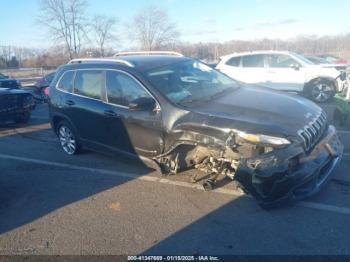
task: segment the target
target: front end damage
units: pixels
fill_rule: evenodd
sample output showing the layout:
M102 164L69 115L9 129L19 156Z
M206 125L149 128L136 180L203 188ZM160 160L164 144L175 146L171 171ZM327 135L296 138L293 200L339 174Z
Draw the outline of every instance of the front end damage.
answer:
M291 200L299 200L317 192L325 185L342 156L343 148L333 126L327 126L323 131L313 145L306 149L301 141L294 140L289 144L272 146L265 143L254 143L241 139L236 130L225 131L225 139L219 139L215 137L192 132L182 132L177 144L167 153L157 159L163 173L175 173L184 168L195 168L205 175L195 174L192 178L192 182L198 182L205 178L203 185L206 190L212 189L220 177L227 177L239 183L245 191L253 195L263 207L270 207L275 206Z
M248 186L248 190L265 207L275 206L285 202L287 200L299 200L310 196L318 192L327 182L330 178L333 171L341 159L343 151L343 147L339 140L334 127L330 125L323 137L311 151L306 154L302 149L302 147L293 145L280 151L255 158L245 160L240 162L240 167L237 171L236 175L236 179L246 186ZM246 181L249 176L251 180Z

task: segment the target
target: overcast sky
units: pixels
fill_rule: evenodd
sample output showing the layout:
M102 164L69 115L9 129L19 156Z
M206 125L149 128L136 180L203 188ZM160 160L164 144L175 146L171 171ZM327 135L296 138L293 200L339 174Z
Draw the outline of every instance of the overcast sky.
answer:
M103 14L117 17L121 26L127 24L140 9L149 5L158 6L167 11L171 19L176 22L181 33L181 40L193 42L224 41L235 39L251 39L264 37L275 38L290 38L300 35L333 35L350 33L350 0L345 0L88 0L89 6L86 15ZM13 45L33 47L46 47L53 44L43 29L34 22L40 10L38 0L0 0L1 7L0 26L0 45ZM120 26L119 33L123 34L123 27ZM128 44L125 39L124 45Z

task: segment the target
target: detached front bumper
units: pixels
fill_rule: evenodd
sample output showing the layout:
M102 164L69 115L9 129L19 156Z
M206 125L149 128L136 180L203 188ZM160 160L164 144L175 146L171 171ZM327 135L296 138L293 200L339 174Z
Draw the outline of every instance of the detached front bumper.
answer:
M307 154L303 153L301 149L296 147L291 147L274 154L260 158L246 160L240 167L237 173L237 179L255 197L263 207L271 207L280 205L290 201L300 200L310 196L316 193L322 189L330 179L334 170L341 159L343 151L343 146L339 140L336 130L333 126L329 127L322 139L314 147L312 151ZM246 179L250 176L251 179Z

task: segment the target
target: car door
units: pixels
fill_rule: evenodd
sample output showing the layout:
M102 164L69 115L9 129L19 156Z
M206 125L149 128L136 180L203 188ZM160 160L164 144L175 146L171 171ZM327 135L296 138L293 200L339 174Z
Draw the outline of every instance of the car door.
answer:
M67 97L65 103L66 109L70 118L77 130L80 138L82 139L84 144L90 147L94 147L99 144L103 144L105 140L106 130L104 123L104 104L103 100L105 99L105 73L103 70L91 69L86 69L82 70L76 70L73 88L73 92L71 96Z
M129 109L129 104L133 101L140 98L150 98L152 97L142 84L131 75L122 71L108 70L106 73L106 83L107 99L109 106L107 121L108 131L107 136L110 144L117 149L130 153L144 156L151 157L161 153L163 148L162 123L161 114L160 110L146 110L134 111Z
M305 80L305 68L302 67L302 65L290 56L285 54L266 54L267 72L268 72L266 86L274 89L286 91L302 91L304 86Z

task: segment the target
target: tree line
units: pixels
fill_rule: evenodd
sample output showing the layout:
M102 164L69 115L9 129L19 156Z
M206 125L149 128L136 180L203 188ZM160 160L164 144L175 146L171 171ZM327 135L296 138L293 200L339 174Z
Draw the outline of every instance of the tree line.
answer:
M129 50L169 50L181 52L185 55L194 57L209 62L217 61L220 56L235 52L259 50L285 50L308 54L323 54L328 53L346 58L350 58L350 34L337 36L305 36L287 40L273 39L234 40L221 43L217 42L207 43L188 43L180 41L180 33L175 23L171 20L166 11L154 6L150 6L142 9L135 15L128 25L124 25L121 33L120 25L117 18L99 14L89 17L86 12L88 4L85 0L40 0L40 11L37 18L37 25L40 29L44 29L53 43L52 47L45 49L8 46L0 46L0 68L33 67L55 67L77 57L107 57L112 55L120 48L122 39L121 35L134 44Z

